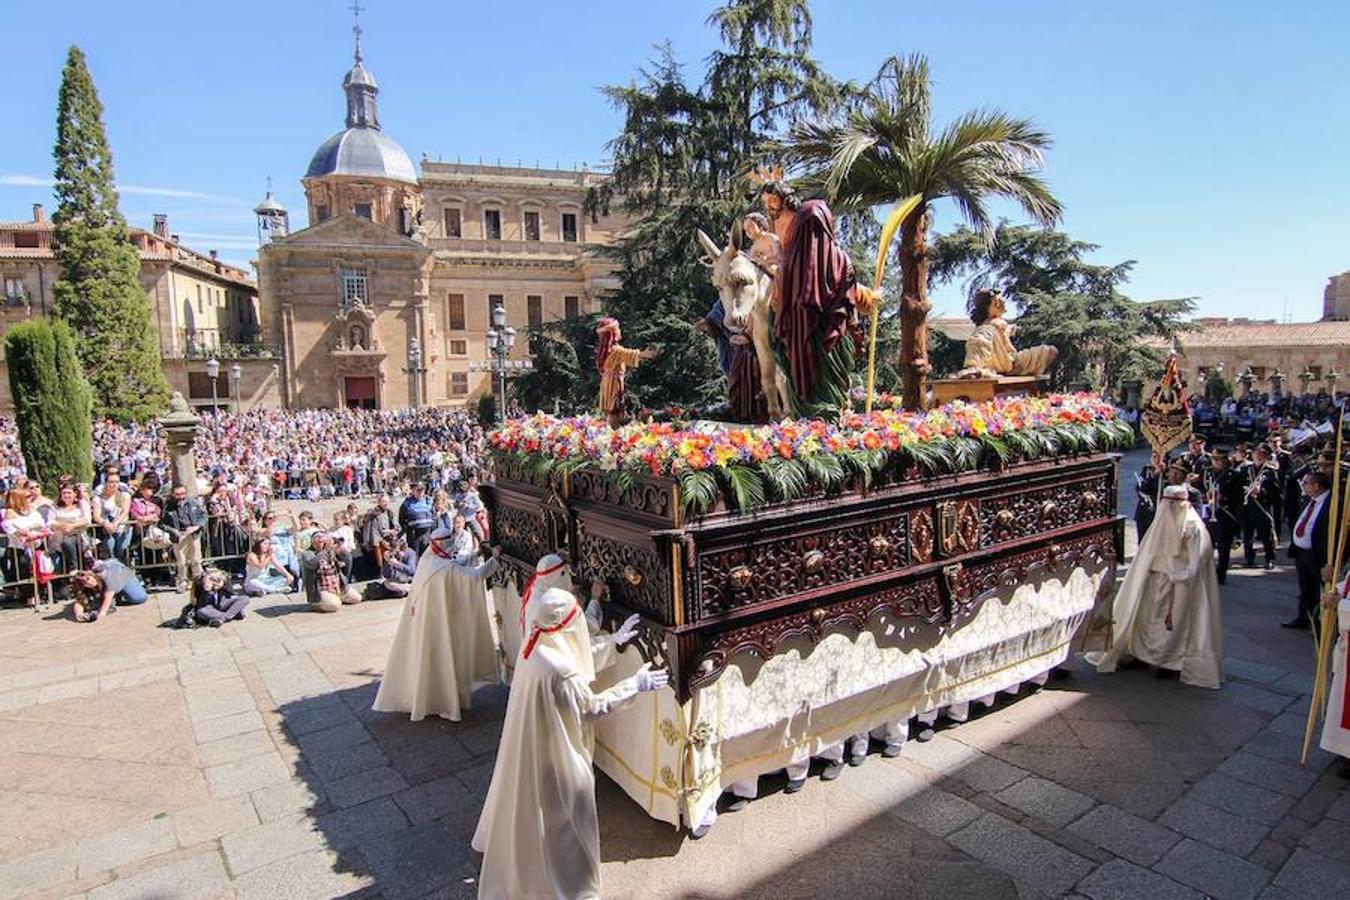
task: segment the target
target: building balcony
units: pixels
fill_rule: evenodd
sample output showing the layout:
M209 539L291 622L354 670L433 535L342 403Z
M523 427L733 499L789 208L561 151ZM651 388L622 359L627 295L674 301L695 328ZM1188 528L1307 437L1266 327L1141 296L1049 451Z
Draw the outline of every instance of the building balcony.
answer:
M434 251L446 251L457 254L514 257L546 257L574 259L586 255L585 243L554 240L502 240L447 238L430 238L427 243Z
M223 335L216 329L180 329L177 342L178 350L176 355L185 359L203 359L214 357L221 359L264 358L280 358L280 348L266 344L259 340L250 340L228 335Z
M0 308L9 309L20 309L27 310L31 309L31 296L25 291L0 294Z

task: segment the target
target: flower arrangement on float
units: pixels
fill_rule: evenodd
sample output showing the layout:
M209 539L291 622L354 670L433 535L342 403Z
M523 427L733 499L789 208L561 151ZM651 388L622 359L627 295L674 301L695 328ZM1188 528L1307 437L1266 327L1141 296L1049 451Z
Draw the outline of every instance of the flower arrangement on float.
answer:
M871 484L877 477L914 467L930 474L955 473L1017 461L1128 447L1136 441L1133 428L1096 394L1078 393L996 399L978 404L955 402L923 412L904 411L884 403L870 413L845 412L835 424L820 420L789 420L758 426L708 422L642 421L613 428L597 417L560 418L544 414L509 421L487 436L492 453L514 457L532 475L591 467L610 473L624 489L643 476L677 478L688 513L701 516L715 505L724 488L737 509L749 511L767 502L792 500L816 491L836 491L847 483Z

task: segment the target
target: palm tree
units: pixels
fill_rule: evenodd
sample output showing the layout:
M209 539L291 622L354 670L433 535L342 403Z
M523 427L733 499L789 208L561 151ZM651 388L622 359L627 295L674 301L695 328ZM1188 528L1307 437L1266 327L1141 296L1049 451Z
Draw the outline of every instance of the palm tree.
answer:
M873 80L848 105L841 121L797 124L784 148L788 161L807 169L806 181L815 183L842 212L862 211L917 195L922 199L901 224L899 254L902 277L901 297L903 402L908 409L920 408L922 378L928 371L927 235L932 201L949 197L969 224L990 239L994 232L986 202L997 196L1014 201L1037 223L1050 226L1060 218L1061 206L1037 174L1043 166L1043 151L1052 144L1049 135L1030 122L996 110L976 110L962 115L937 134L932 129L930 72L925 57L889 57Z

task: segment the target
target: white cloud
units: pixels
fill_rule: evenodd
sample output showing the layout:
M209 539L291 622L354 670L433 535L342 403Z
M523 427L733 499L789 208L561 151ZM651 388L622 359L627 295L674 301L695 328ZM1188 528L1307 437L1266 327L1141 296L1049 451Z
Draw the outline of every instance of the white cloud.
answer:
M195 191L163 187L143 186L124 184L117 187L119 193L129 195L139 195L186 199L204 200L224 204L248 206L248 201L236 198ZM21 174L0 175L0 186L29 187L38 187L51 188L54 183L52 179Z

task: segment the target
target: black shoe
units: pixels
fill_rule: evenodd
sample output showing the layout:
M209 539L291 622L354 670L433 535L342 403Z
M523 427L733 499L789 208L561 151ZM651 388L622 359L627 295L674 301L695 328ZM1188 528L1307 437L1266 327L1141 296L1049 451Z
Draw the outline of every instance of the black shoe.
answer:
M1306 630L1311 627L1309 623L1306 619L1296 618L1291 620L1281 623L1281 627L1285 628Z
M210 619L209 626L213 628L218 628L222 627L223 621L219 619Z
M844 763L840 761L827 763L823 769L820 777L822 781L831 781L836 779L841 775L844 768Z
M728 801L723 809L727 812L735 812L745 809L750 803L749 799L741 797L735 795L731 795L732 800Z
M935 735L934 729L930 726L926 726L918 732L915 739L920 742L926 742L932 740Z
M885 758L894 758L901 755L903 748L903 743L898 744L887 744L882 750L881 755Z
M866 760L866 753L858 755L850 755L847 761L849 766L856 767L863 765Z
M1264 567L1266 571L1270 571L1275 569L1275 563L1271 560L1267 560Z
M804 787L806 783L806 778L800 779L789 779L783 793L791 794L801 791Z

